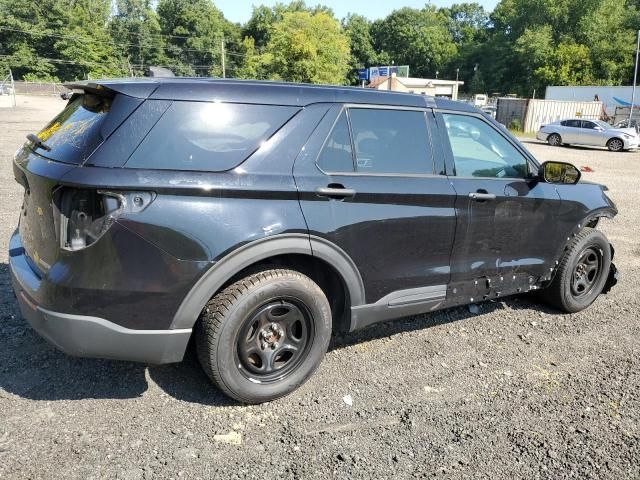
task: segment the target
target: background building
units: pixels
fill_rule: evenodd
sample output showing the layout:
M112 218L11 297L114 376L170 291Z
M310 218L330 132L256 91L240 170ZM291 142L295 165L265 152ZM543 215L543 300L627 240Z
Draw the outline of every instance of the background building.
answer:
M399 77L394 74L390 76L383 76L375 77L366 87L381 90L388 90L427 95L440 97L444 97L457 100L459 87L465 83L462 81L418 78L412 77Z

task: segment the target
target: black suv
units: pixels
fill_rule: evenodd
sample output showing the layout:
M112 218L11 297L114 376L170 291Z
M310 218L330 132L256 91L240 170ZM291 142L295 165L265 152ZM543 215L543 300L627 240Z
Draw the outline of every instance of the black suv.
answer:
M541 289L548 302L569 313L585 308L616 282L612 247L595 227L600 217L612 217L618 212L602 186L578 181L581 173L572 165L553 162L540 165L522 145L496 122L471 106L439 98L362 89L264 82L171 78L69 84L74 93L65 109L15 155L14 175L25 191L18 231L12 236L9 255L14 288L24 317L46 339L69 354L157 363L180 362L192 336L203 368L218 387L237 400L249 403L268 401L293 391L314 372L326 351L332 331L353 331L384 320Z

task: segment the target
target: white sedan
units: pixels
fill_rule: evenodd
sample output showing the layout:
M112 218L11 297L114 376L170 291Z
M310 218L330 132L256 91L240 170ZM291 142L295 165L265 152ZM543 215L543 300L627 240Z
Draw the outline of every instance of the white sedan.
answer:
M606 147L611 151L618 152L624 150L639 148L640 138L634 128L615 128L605 122L599 120L567 119L541 126L536 135L537 140L545 141L554 146L559 146L565 144L573 144Z

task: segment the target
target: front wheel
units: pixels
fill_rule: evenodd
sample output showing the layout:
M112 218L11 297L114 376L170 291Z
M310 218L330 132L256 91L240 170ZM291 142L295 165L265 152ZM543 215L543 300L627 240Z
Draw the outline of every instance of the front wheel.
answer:
M615 152L619 152L623 150L624 148L624 144L622 140L617 138L612 138L614 139L610 139L607 143L607 147L610 151Z
M544 299L553 306L569 313L573 313L583 310L593 303L605 286L611 265L611 250L608 240L600 231L590 228L585 228L575 236L561 260L553 281L542 293Z
M304 383L314 372L322 360L329 344L332 321L330 307L326 297L318 285L305 275L291 270L276 269L259 272L246 277L229 286L210 300L201 314L195 333L196 347L201 365L212 381L227 395L243 403L259 403L269 401L288 394Z

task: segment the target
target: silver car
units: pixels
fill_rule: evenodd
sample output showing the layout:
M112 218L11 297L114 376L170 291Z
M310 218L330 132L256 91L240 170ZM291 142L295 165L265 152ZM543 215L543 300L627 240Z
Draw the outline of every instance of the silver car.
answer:
M537 140L546 141L553 146L573 144L606 147L611 151L618 152L624 150L639 148L640 139L634 128L615 128L605 122L599 120L567 119L541 126L536 136Z

